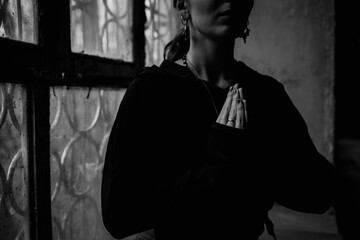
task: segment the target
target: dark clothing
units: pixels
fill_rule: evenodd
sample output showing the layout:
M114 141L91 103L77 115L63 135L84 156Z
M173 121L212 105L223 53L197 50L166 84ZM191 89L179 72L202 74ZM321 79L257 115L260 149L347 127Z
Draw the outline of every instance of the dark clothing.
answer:
M249 121L243 130L215 123L217 117L209 95L201 80L195 78L187 68L165 60L160 67L155 66L144 68L130 85L122 101L109 139L103 173L102 192L102 206L104 225L115 238L122 238L154 227L157 240L222 239L257 239L263 232L268 210L272 208L275 201L290 209L311 213L324 213L332 203L333 166L314 147L303 119L292 103L281 83L268 76L262 75L239 61L236 81L243 89L247 104ZM211 92L219 112L226 98L228 89L222 89L204 81Z

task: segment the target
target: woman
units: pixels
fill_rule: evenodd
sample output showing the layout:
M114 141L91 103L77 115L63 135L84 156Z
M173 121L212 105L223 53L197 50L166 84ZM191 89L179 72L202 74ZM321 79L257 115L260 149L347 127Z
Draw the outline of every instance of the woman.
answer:
M294 210L310 213L324 213L331 206L332 194L333 167L315 148L304 121L279 82L268 76L261 75L241 62L234 60L233 52L235 39L239 37L246 39L248 18L253 6L253 0L174 0L174 5L181 15L183 29L165 49L165 59L160 67L154 66L144 68L129 87L122 101L109 139L103 174L102 191L102 206L104 223L109 232L116 238L121 238L153 228L157 240L194 239L258 239L266 227L269 233L273 234L272 223L266 215L275 202Z

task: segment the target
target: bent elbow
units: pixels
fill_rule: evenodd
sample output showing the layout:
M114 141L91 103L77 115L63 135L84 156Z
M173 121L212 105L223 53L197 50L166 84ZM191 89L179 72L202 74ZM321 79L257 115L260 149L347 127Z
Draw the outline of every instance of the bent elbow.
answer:
M324 214L329 210L333 203L333 196L334 196L333 192L330 188L326 187L327 188L317 188L310 191L307 188L307 191L295 191L283 193L279 195L276 201L283 206L293 210L305 213L316 214Z
M327 198L329 199L322 199L321 201L314 203L314 205L308 210L310 210L309 213L319 214L323 214L327 212L330 208L332 206L333 202L331 198Z
M113 238L118 239L124 238L124 237L119 231L119 225L117 221L111 217L109 216L112 214L105 213L107 214L103 214L103 222L104 226L107 231Z

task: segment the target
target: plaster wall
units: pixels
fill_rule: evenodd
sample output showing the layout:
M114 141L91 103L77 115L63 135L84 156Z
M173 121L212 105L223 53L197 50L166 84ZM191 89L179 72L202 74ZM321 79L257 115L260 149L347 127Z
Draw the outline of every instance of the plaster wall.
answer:
M334 39L335 19L334 0L255 0L255 5L249 21L250 34L245 45L241 39L236 42L235 57L241 60L261 73L270 75L283 83L290 97L304 118L308 126L309 132L319 152L323 154L329 161L333 162L334 130L334 96L333 92L334 80Z

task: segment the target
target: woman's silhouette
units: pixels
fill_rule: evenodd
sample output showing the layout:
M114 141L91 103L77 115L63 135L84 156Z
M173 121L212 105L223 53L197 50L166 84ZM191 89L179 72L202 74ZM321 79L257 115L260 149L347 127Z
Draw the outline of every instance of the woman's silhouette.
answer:
M275 202L294 210L311 213L324 213L332 203L333 166L316 149L309 135L305 122L291 101L281 83L269 76L262 75L241 62L234 59L234 43L236 38L246 38L249 33L248 18L253 6L253 0L174 0L174 6L180 14L183 27L179 33L165 48L165 59L160 66L146 67L140 71L129 87L122 101L109 139L103 173L102 192L102 211L105 226L114 237L121 238L153 228L157 240L242 239L258 239L266 227L269 233L273 234L272 223L266 215Z

